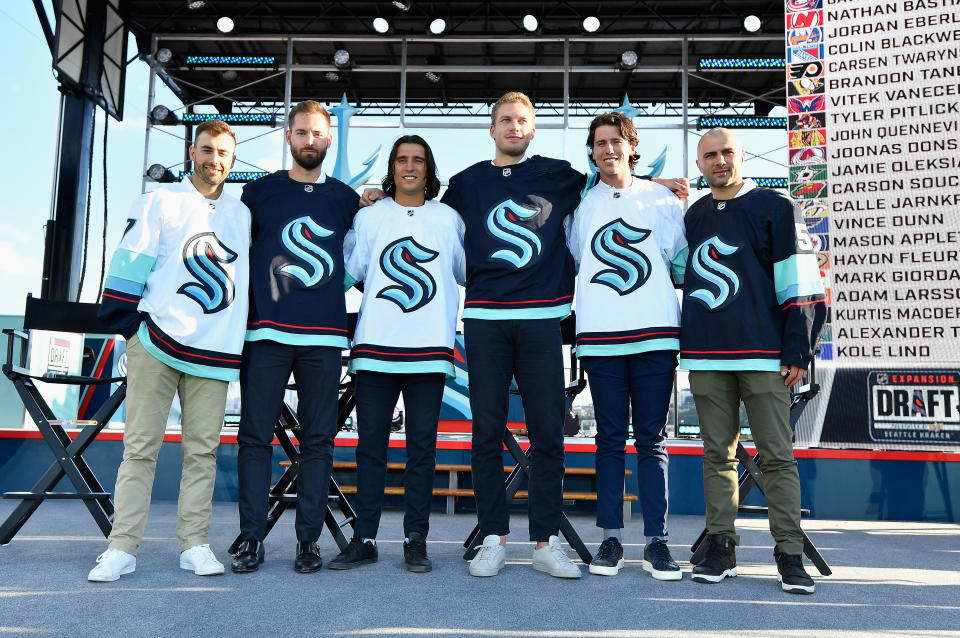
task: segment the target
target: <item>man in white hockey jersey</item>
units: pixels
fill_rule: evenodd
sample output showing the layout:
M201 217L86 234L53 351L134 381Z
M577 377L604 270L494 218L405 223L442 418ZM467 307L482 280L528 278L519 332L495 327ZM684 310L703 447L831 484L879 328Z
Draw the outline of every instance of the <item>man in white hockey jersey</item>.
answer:
M680 580L682 572L668 550L666 517L668 506L666 433L665 426L679 347L680 310L671 275L681 273L687 250L680 200L663 186L632 175L639 140L633 122L620 111L598 115L590 125L587 143L600 180L583 198L568 228L568 245L579 268L576 296L576 352L589 379L596 417L597 526L603 530L601 545L588 570L593 574L616 575L624 562L621 540L626 442L631 422L637 455L639 499L642 507L646 541L642 567L658 580Z
M157 459L174 395L179 393L182 415L183 472L180 486L177 532L180 547L179 566L200 575L223 574L224 568L207 544L216 469L216 453L224 415L228 381L238 380L248 309L248 255L250 236L250 212L244 204L223 192L222 185L234 163L236 140L228 124L213 119L198 126L190 155L195 167L191 176L176 184L140 196L133 205L120 244L113 257L103 293L100 318L127 339L127 390L123 456L115 486L115 514L107 548L88 575L89 581L109 582L133 572L146 525Z

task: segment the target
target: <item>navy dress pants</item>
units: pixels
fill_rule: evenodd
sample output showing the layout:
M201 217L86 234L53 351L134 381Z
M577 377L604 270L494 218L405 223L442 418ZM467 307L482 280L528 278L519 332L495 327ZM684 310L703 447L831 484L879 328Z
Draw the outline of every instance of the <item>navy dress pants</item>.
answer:
M404 475L405 513L403 527L406 538L415 531L426 537L428 533L435 468L437 429L443 394L445 375L441 373L392 374L366 371L360 371L354 376L358 427L358 444L356 450L358 485L355 507L356 515L355 535L359 538L376 538L380 520L387 467L387 451L393 414L401 392L404 398L406 451L407 460Z
M564 463L563 425L564 415L564 381L560 319L514 320L465 319L464 336L469 374L470 403L472 414L472 472L481 538L490 535L505 535L509 533L509 515L505 496L503 463L503 439L507 421L511 378L515 378L521 395L532 451L529 482L529 537L531 541L547 541L549 536L558 534L561 516Z
M253 341L245 344L241 369L241 419L238 432L238 477L240 528L242 540L260 541L264 539L272 470L274 427L279 417L286 386L292 372L297 385L298 399L297 416L301 429L299 437L300 467L297 481L296 534L299 541L316 541L322 532L327 505L337 423L339 382L342 368L340 348L318 346L295 346L269 341Z
M596 441L597 527L609 529L623 528L623 503L626 442L631 408L637 458L639 499L643 514L645 536L667 536L666 517L668 506L668 457L666 449L666 420L677 362L677 351L654 351L629 355L602 357L585 357L580 361L588 376L597 425Z

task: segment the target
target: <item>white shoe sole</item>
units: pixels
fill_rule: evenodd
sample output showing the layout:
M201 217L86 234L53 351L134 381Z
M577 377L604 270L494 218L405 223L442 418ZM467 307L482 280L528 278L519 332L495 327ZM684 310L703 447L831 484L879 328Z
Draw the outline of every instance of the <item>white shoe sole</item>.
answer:
M724 578L737 576L737 570L735 567L724 571L722 574L717 575L697 574L691 574L691 580L702 583L708 583L712 584L721 582Z
M574 579L578 579L582 577L582 572L578 569L575 571L566 571L552 570L548 567L541 565L537 563L533 563L533 568L538 571L546 573L557 578Z
M88 576L88 581L93 582L113 582L119 580L120 577L134 572L137 566L134 564L120 571L118 575L111 577L104 575L96 575L91 572Z
M813 594L815 590L815 585L808 586L787 584L783 583L782 577L780 577L781 588L784 592L800 594Z
M663 581L677 581L682 580L682 570L670 571L663 571L654 569L653 564L646 560L642 560L642 568L651 575L655 579Z
M180 566L181 569L193 571L195 575L202 576L223 575L225 570L222 565L218 568L215 567L210 569L204 570L195 569L193 565L187 562L181 561Z
M476 567L471 564L469 567L469 572L471 576L480 577L492 577L498 575L499 571L504 567L502 566L495 568L484 568Z
M618 562L616 566L603 566L591 564L589 566L589 573L596 575L613 576L617 575L624 564L624 559L621 558Z

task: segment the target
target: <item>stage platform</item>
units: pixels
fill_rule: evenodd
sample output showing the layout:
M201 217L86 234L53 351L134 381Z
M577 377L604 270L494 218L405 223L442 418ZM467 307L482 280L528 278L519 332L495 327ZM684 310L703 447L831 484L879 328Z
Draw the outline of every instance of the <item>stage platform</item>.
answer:
M295 538L292 515L283 517L266 541L266 562L256 574L200 577L179 569L175 535L176 503L154 501L136 572L114 583L89 583L85 576L106 544L80 503L44 504L10 544L0 548L0 635L113 636L348 636L616 638L658 636L812 636L960 636L960 526L952 524L805 520L805 528L834 569L833 577L816 577L817 591L812 597L791 595L779 591L766 520L741 521L742 545L738 552L738 577L714 586L689 581L689 546L702 527L702 517L671 516L671 549L685 571L682 582L655 582L641 569L642 525L634 520L625 528L626 567L615 577L584 575L580 581L563 581L532 570L525 515L512 516L507 566L497 578L471 578L461 557L461 543L476 520L471 514L432 515L428 549L436 567L431 574L407 574L401 563L402 513L385 511L380 534L380 563L349 571L300 575L291 570ZM236 504L215 502L210 543L222 561L238 527ZM598 535L591 516L573 516L572 523L594 549ZM319 541L326 562L337 552L326 531ZM0 500L0 516L6 516L15 504Z
M813 518L860 520L903 520L960 523L960 453L816 449L797 449L802 492L802 505L810 510ZM0 429L0 492L28 490L54 459L37 430ZM698 440L668 440L671 515L704 515L702 479L702 446ZM83 455L107 490L111 492L122 455L122 432L105 430ZM180 434L173 431L167 434L160 455L154 495L157 499L176 500L180 477ZM215 501L237 501L237 448L235 430L225 429L219 449ZM438 442L437 463L466 465L470 463L470 434L442 434ZM591 438L566 438L567 466L593 468L595 447ZM353 461L357 434L342 431L336 439L335 461ZM403 434L393 434L387 456L390 462L405 462ZM627 468L635 471L626 480L626 492L637 494L636 455L628 444ZM595 491L584 478L569 478L569 489ZM456 503L459 511L472 511L472 499L462 498ZM572 511L592 513L592 502L578 502ZM746 500L749 505L763 505L762 497L756 491ZM447 487L447 476L437 473L435 486ZM286 458L278 445L273 456L277 464ZM470 474L460 476L460 487L470 487ZM355 476L337 476L341 483L354 484ZM444 497L436 497L435 508L444 508ZM274 481L280 477L283 468L275 466ZM632 504L634 517L640 514L639 503ZM505 453L504 463L513 466L513 460ZM46 503L39 509L59 506ZM60 488L71 489L65 480ZM389 504L401 504L396 497Z

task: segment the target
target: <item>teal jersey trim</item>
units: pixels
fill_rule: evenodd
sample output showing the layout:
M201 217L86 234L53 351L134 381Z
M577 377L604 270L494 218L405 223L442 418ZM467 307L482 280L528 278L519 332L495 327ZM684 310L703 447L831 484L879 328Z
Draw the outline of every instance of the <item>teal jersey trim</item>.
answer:
M576 349L576 354L578 358L594 356L620 356L655 351L679 351L679 339L656 339L633 343L606 345L579 345Z
M308 346L328 346L344 350L350 347L349 340L345 337L330 335L319 335L293 334L269 328L261 328L253 330L246 330L245 341L257 341L266 340L289 345Z
M686 263L689 252L689 247L684 247L671 261L670 267L673 281L677 284L683 284L684 282Z
M456 378L456 371L454 366L451 362L437 361L397 362L391 362L360 357L351 359L348 370L352 375L358 371L367 371L392 374L442 373L449 379Z
M774 264L774 281L778 303L782 305L791 299L800 297L821 295L825 294L815 255L810 254L792 255L792 256Z
M143 289L145 288L145 283L133 281L115 276L107 276L104 282L104 288L113 290L135 296L142 296Z
M119 247L113 256L108 273L112 277L116 277L140 283L146 282L148 276L157 260L154 256L133 252Z
M227 382L239 380L239 370L198 365L182 361L171 356L157 348L152 342L150 334L145 322L141 322L140 328L138 329L137 336L141 344L147 352L157 360L174 369L194 376Z
M572 304L568 303L560 306L518 309L497 309L475 308L465 308L462 314L462 319L509 320L563 318L567 317L571 312Z
M345 292L355 285L359 280L355 279L347 272L344 277L344 290Z
M710 360L698 359L689 359L681 356L679 360L679 368L686 370L744 371L757 371L780 372L781 365L779 360L767 359Z

